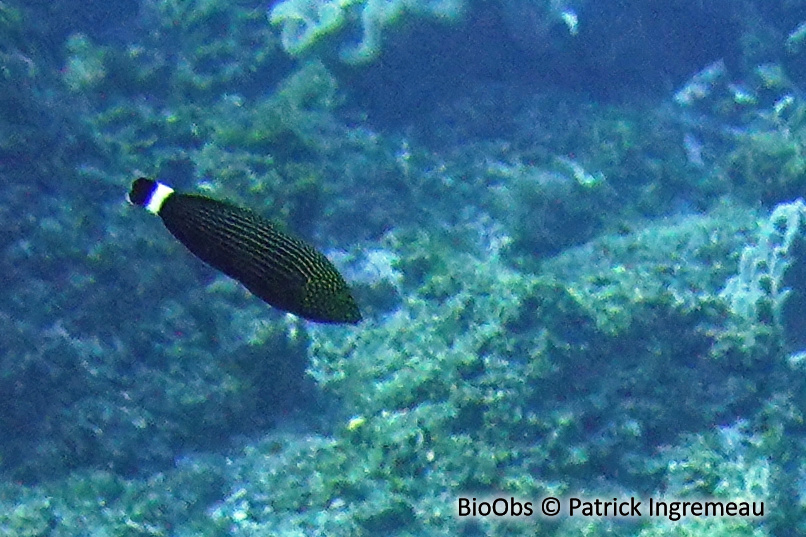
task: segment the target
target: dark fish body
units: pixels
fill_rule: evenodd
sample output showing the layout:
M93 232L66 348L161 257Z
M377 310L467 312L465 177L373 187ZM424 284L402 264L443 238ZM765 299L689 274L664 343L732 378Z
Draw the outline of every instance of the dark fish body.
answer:
M325 256L303 241L278 230L274 224L251 210L199 195L177 193L166 185L141 177L133 182L128 201L160 216L168 230L194 254L206 263L240 282L254 294L272 306L313 321L329 323L358 323L361 319L361 314L344 279Z

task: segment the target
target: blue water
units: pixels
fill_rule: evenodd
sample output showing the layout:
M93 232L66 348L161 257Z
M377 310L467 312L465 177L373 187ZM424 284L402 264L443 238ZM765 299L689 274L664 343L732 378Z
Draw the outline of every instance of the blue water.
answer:
M142 1L0 3L0 253L0 535L30 535L350 535L798 535L805 532L804 383L801 312L806 295L803 206L794 201L804 194L806 7L794 2L525 0L364 2ZM140 176L254 209L322 250L350 283L365 320L359 325L317 325L273 309L190 254L152 215L124 201L132 180ZM688 503L688 517L648 512L649 501ZM632 505L641 501L641 516L596 512L597 505ZM508 512L463 517L471 499Z

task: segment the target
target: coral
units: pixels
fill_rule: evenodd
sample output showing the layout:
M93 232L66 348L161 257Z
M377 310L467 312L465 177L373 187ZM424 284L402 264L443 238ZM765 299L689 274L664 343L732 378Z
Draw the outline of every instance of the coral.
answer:
M324 36L341 28L345 22L346 11L350 6L360 3L360 0L335 0L327 1L305 0L287 0L274 5L269 16L272 24L281 26L281 40L286 52L295 55L301 54Z
M66 45L68 57L66 65L62 73L63 79L68 88L74 92L86 91L98 87L107 75L104 65L105 51L103 47L95 47L87 36L82 34L74 34L68 40Z
M737 134L735 149L727 156L727 172L740 193L752 199L760 198L767 203L778 203L801 194L804 189L804 175L806 171L806 156L802 148L806 142L806 103L800 96L785 95L768 110L758 110L756 121L745 131Z
M269 147L277 151L292 153L296 151L315 151L332 143L328 138L338 138L338 133L330 114L340 101L335 79L320 61L311 61L305 63L279 84L274 93L250 106L245 106L241 99L231 99L219 105L213 133L213 140L223 146L260 150Z
M741 422L684 438L681 442L663 452L659 458L666 467L666 475L662 493L656 491L652 498L663 501L710 500L755 502L758 507L763 501L765 518L758 519L738 517L689 517L677 520L661 517L653 519L648 527L638 533L638 537L674 536L681 537L739 536L758 537L776 534L769 526L769 517L775 509L772 499L772 474L780 470L772 466L759 438L754 435L748 422Z
M533 496L548 490L548 485L520 468L506 441L511 440L529 452L529 438L510 437L510 425L525 433L529 423L540 424L540 418L529 414L521 399L530 389L518 373L537 374L542 368L538 349L532 359L523 355L511 369L505 357L507 321L524 308L522 293L532 286L531 280L504 267L497 258L484 265L475 256L446 249L447 245L427 233L388 236L387 249L403 254L394 263L402 279L397 282L407 296L405 309L386 314L383 322L357 330L340 332L312 330L313 376L339 404L330 406L328 436L269 435L264 442L247 451L238 461L236 492L222 504L216 515L232 524L235 536L262 533L322 532L332 535L376 534L380 533L450 535L460 530L446 492L495 487L506 481L517 494ZM271 516L263 498L271 498Z
M714 270L716 260L725 259L743 238L735 231L749 221L745 209L726 209L718 216L689 218L624 237L606 237L567 252L544 264L539 278L511 269L501 256L507 239L488 229L477 236L396 230L383 239L395 275L391 277L402 299L401 309L380 316L357 332L312 330L310 373L331 401L327 431L317 436L269 435L238 458L235 491L216 512L216 521L231 523L236 534L314 532L342 535L382 531L400 534L454 535L460 527L450 513L452 497L464 491L501 491L529 499L590 486L592 474L605 492L629 485L652 491L665 475L655 464L657 446L678 441L680 434L728 419L740 410L750 412L761 389L730 364L710 364L711 327L725 314L714 294L732 267ZM539 522L515 529L483 521L479 524L487 535L526 534L550 530ZM606 523L589 528L589 535L606 534Z
M69 88L75 93L88 99L100 92L130 98L146 93L151 98L159 97L178 105L191 99L199 106L206 106L222 92L231 91L230 84L237 83L239 91L263 91L271 77L272 62L279 58L279 44L264 23L260 11L244 5L230 5L225 2L204 0L186 2L166 1L142 2L140 23L152 29L123 46L104 45L89 32L77 33L69 37L66 44L67 57L62 76Z
M503 254L509 239L488 221L456 231L395 229L382 238L384 274L401 297L399 307L375 316L358 330L302 329L281 321L267 322L258 305L251 305L235 285L219 278L206 289L190 290L188 266L164 262L172 243L155 240L139 244L141 266L136 276L113 270L130 245L102 244L92 256L95 279L74 290L88 311L116 311L103 292L114 278L126 308L141 313L136 331L111 326L94 340L69 343L70 333L55 329L47 342L54 347L44 358L29 356L39 365L48 363L60 396L75 396L89 380L89 395L61 415L66 427L52 438L77 438L105 462L142 464L144 455L170 458L198 445L188 433L203 435L207 449L210 431L225 431L229 421L263 419L279 409L277 397L298 398L299 384L275 390L261 386L277 380L282 367L302 368L310 355L310 374L319 384L324 402L319 432L286 427L229 453L225 468L179 459L177 466L133 481L113 474L77 472L55 490L8 491L37 529L56 513L68 527L93 526L113 532L243 536L260 534L353 535L457 535L464 529L451 510L459 492L503 492L528 499L586 490L603 493L640 486L651 490L666 477L656 463L658 445L678 442L680 434L750 410L764 387L731 369L709 363L710 326L724 313L712 299L718 285L734 267L713 268L741 239L736 230L747 223L746 209L726 213L688 218L626 236L601 238L546 261L539 277L512 269ZM551 534L553 525L541 521L513 526L482 520L478 532L489 536ZM25 367L14 354L3 367L18 382ZM606 535L607 521L587 524L588 535ZM113 237L130 229L117 217L109 223ZM161 289L159 300L148 301L138 288ZM84 443L83 431L101 432L97 444ZM65 237L54 228L48 240ZM179 512L187 503L192 519ZM102 342L113 337L117 347Z
M567 247L582 243L590 238L600 230L607 215L607 201L613 197L601 174L589 174L578 163L565 159L559 159L553 168L542 169L534 166L498 166L494 173L506 181L506 185L493 193L493 214L506 225L513 238L512 250L523 253L531 257L544 257L554 254Z
M23 499L14 491L9 491L7 486L4 494L11 492L17 502L2 502L2 511L0 515L0 534L24 537L35 537L43 535L50 531L56 522L56 517L52 512L52 502L49 498L32 494Z
M233 199L261 200L296 230L308 233L319 219L318 196L323 190L321 169L307 161L276 164L261 144L230 150L220 130L230 108L171 98L141 99L137 83L96 103L91 99L97 90L110 90L110 78L120 67L121 58L77 35L70 42L70 57L83 55L100 60L104 77L77 77L73 95L89 109L83 120L91 141L78 157L78 179L36 193L36 179L12 180L4 192L2 217L24 212L41 216L7 225L15 231L3 237L4 261L15 268L7 273L0 320L8 344L0 360L0 400L6 409L1 418L0 457L5 470L19 480L32 481L43 475L57 476L76 467L101 465L127 475L172 463L177 449L212 444L234 432L232 428L264 426L280 413L307 405L307 384L303 382L307 341L304 330L299 330L251 300L241 288L221 278L204 287L214 276L192 261L153 223L129 210L121 199L135 169L170 177L179 186L199 177L203 188ZM247 119L274 133L300 132L312 145L327 139L327 132L315 138L313 132L326 123L335 88L327 72L315 67L302 70ZM153 51L131 58L129 80L149 81L153 74ZM78 207L64 200L79 199L100 188L112 205ZM139 318L134 324L113 322L131 315ZM260 124L255 114L277 112ZM94 218L85 210L103 212L103 218Z
M175 468L164 474L156 474L147 479L128 480L109 472L97 471L78 471L66 479L50 480L46 483L29 487L4 483L0 489L0 535L32 537L48 534L59 535L83 535L98 531L107 535L130 536L159 536L176 535L177 521L191 534L205 537L223 534L225 528L216 526L205 513L211 503L221 497L224 485L223 462L218 458L200 456L177 459Z
M689 113L694 110L708 117L708 121L687 125L689 159L702 165L702 154L717 154L718 171L715 175L718 181L729 180L732 191L749 200L761 200L767 204L781 203L803 194L806 163L803 147L806 140L806 104L797 85L791 81L780 63L765 62L746 75L746 81L729 81L724 63L719 60L696 75L675 94L675 101ZM716 125L723 125L722 130L715 132L713 126L704 127L712 122ZM706 145L700 145L702 140L707 140Z
M746 325L766 325L782 336L788 338L790 345L797 343L798 348L789 350L801 350L806 342L800 334L800 317L798 312L787 316L787 311L798 310L803 304L806 282L802 276L803 235L806 224L806 204L800 199L793 202L780 204L775 207L768 219L760 225L757 243L746 247L742 252L737 275L728 279L720 296L729 302L732 311L737 318ZM796 307L789 306L793 288ZM794 262L796 269L789 273Z
M665 225L651 225L625 236L611 235L600 237L580 247L568 249L554 259L541 263L541 271L549 270L565 281L573 282L569 289L593 314L599 328L604 333L617 334L633 325L640 318L643 307L655 300L676 304L685 309L696 309L703 300L711 301L735 268L729 261L731 254L745 244L745 231L754 224L754 214L746 209L725 204L706 216L681 216Z
M270 23L281 27L281 40L286 51L293 55L303 54L319 43L325 37L337 31L360 16L362 35L358 44L343 46L341 50L342 61L355 64L368 62L379 54L381 47L381 34L407 13L448 21L455 20L464 10L464 0L284 0L273 7L270 13Z

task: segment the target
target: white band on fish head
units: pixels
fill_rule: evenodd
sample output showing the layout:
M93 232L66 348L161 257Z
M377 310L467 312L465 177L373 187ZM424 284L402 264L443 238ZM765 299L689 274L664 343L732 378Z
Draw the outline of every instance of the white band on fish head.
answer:
M170 187L157 181L157 184L148 202L145 207L146 210L156 215L158 215L165 200L175 191Z

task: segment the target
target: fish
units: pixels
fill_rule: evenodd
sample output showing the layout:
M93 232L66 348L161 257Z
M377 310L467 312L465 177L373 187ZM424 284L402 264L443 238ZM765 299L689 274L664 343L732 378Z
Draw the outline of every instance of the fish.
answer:
M251 210L202 195L178 192L161 182L142 177L133 181L127 198L130 203L160 217L168 231L192 253L207 264L241 283L253 294L274 307L311 321L323 323L356 324L362 320L362 315L346 281L325 255L303 240L280 230L276 224Z

